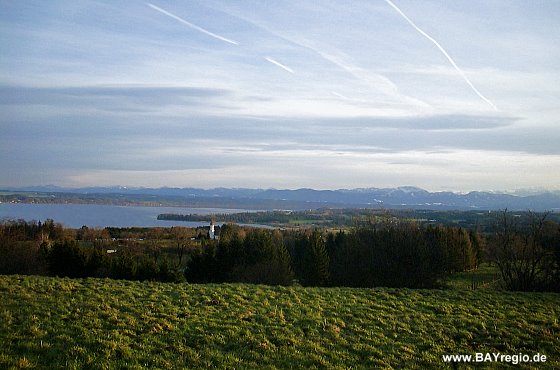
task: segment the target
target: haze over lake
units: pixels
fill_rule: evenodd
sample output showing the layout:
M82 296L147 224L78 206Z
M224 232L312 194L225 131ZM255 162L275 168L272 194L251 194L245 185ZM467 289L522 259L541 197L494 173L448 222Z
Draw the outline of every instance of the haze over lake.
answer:
M139 207L103 205L69 204L0 204L0 220L11 219L18 219L42 221L51 219L71 228L79 228L83 226L94 227L134 227L160 227L183 226L187 227L206 226L208 223L200 222L168 221L157 220L157 216L162 213L195 214L205 215L242 212L252 212L247 210L235 209L207 208L165 207Z

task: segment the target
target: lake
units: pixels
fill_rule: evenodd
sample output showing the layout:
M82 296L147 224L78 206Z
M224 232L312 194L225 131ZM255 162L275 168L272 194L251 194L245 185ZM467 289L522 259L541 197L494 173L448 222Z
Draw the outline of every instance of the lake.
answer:
M207 226L208 222L193 222L157 220L158 214L164 213L209 215L214 214L225 214L243 212L255 212L250 210L234 209L207 208L165 207L145 207L77 204L45 204L1 203L0 208L0 220L11 219L18 219L42 221L51 219L70 228L79 228L83 226L104 228L108 226L117 227L160 227L183 226L188 227Z

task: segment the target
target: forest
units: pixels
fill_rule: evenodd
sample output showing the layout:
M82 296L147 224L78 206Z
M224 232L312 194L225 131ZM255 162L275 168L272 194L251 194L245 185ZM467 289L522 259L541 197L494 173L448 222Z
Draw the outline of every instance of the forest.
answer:
M254 228L229 223L217 228L218 239L209 239L207 227L136 228L68 229L50 219L43 222L5 221L0 224L0 274L19 274L76 277L99 277L130 280L201 283L237 282L276 285L433 288L445 286L447 278L453 273L477 269L482 262L498 266L504 288L512 290L537 291L560 291L560 223L548 219L548 214L525 213L521 216L504 211L495 213L491 231L429 223L423 223L395 217L374 218L340 230L314 227L281 229Z

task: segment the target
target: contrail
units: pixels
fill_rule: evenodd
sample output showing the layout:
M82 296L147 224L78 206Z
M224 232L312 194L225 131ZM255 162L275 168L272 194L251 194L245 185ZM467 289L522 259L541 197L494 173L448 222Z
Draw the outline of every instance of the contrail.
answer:
M293 74L294 72L295 74L294 70L284 65L273 59L269 57L264 57L264 59L273 64Z
M355 101L357 100L353 99L352 99L344 95L334 91L331 91L331 93L335 96L344 100Z
M439 43L421 29L410 19L390 0L384 0L393 8L412 26L421 34L433 43L444 55L449 61L452 65L459 73L465 81L471 88L480 98L491 106L494 110L498 110L496 106L488 99L480 93L454 61Z
M223 12L246 22L264 31L289 43L311 51L326 61L335 65L359 80L382 91L384 93L394 98L400 98L423 107L430 107L427 103L407 96L400 93L397 86L389 79L382 75L363 70L345 61L340 58L327 53L312 45L308 42L291 38L280 33L257 21L249 18L242 14L222 10Z
M161 8L150 3L146 3L146 5L157 11L174 19L194 29L212 37L225 42L236 45L239 45L238 42L229 39L219 35L211 32L205 29L187 21Z

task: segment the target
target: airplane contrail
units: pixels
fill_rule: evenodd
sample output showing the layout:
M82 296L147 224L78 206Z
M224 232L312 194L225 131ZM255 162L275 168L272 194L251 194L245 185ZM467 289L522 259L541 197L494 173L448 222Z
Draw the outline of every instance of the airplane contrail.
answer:
M273 59L269 57L264 57L264 59L273 64L293 74L294 72L295 74L294 70L284 65Z
M174 19L196 30L214 38L234 45L239 45L238 42L229 39L209 31L205 29L187 21L161 8L150 3L146 3L146 5L157 11Z
M467 77L464 72L460 69L451 57L439 43L429 35L421 29L409 18L390 0L385 0L386 4L387 3L394 9L414 28L422 35L432 42L443 54L471 88L481 99L491 106L494 110L498 110L496 106L488 99L483 95L478 90Z
M335 96L339 97L339 98L347 100L352 100L346 96L334 91L331 91L331 93Z
M351 75L355 78L371 86L381 90L384 93L395 98L401 98L407 101L423 107L430 107L427 103L407 96L400 93L397 86L390 80L386 77L382 75L363 70L343 60L339 57L327 53L305 41L293 39L274 30L259 22L249 18L245 15L234 12L221 10L228 14L267 32L268 33L285 41L311 51L319 56L326 61L335 65Z

